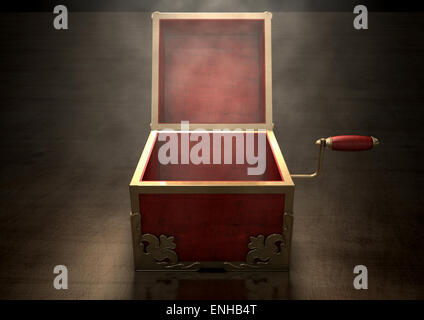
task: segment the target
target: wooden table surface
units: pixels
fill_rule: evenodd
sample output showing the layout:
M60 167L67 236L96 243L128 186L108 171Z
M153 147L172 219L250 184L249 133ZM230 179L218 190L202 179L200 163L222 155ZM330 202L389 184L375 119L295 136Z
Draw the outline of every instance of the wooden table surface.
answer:
M149 132L151 79L151 21L149 13L70 13L68 31L53 30L51 13L0 14L0 99L1 103L0 212L0 298L17 299L112 299L192 298L391 299L424 298L423 132L424 84L424 14L370 14L368 31L353 30L351 13L277 13L273 14L273 98L275 133L291 173L301 173L314 170L317 152L313 144L317 138L341 134L360 134L377 136L381 141L380 148L371 152L347 153L328 152L325 156L322 176L314 180L296 182L292 257L290 273L134 273L133 268L128 184ZM362 264L368 267L369 290L355 290L352 284L354 266ZM69 270L69 290L54 290L54 265L66 265Z

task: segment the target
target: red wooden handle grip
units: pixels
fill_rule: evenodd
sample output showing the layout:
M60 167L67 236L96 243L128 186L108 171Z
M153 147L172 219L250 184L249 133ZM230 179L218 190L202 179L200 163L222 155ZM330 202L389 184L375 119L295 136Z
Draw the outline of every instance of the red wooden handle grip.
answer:
M370 136L348 135L344 135L338 136L331 137L327 139L327 144L332 150L341 151L362 151L371 149L375 146L379 144L378 139Z

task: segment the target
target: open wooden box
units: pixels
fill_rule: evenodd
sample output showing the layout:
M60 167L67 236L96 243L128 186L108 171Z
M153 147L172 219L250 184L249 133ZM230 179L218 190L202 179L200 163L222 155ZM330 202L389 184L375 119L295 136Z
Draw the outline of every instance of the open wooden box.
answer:
M223 268L227 270L288 270L293 218L293 200L295 187L273 132L272 113L271 12L259 13L153 13L152 88L152 110L151 131L130 185L132 234L136 270L197 270L203 268ZM220 163L182 164L182 155L178 156L178 164L162 164L159 160L159 150L167 140L159 139L160 135L175 134L180 152L185 140L191 149L195 143L187 137L201 132L213 149L215 143L214 134L216 129L221 129L221 142L229 137L233 141L231 153L232 163L226 164L224 146L218 147ZM247 151L247 138L253 137L254 152L259 153L259 139L265 139L265 143L266 169L259 175L247 175L250 164L236 162L235 146L239 139ZM189 128L181 127L182 121L189 121ZM320 139L321 151L326 139Z

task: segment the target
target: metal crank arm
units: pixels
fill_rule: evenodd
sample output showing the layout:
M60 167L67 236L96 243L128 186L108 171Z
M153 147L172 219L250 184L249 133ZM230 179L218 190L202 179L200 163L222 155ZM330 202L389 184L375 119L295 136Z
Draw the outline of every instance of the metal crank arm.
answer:
M347 135L343 135L341 136L337 136L325 138L318 139L314 144L319 145L319 149L318 162L316 171L310 174L292 174L291 177L294 178L312 178L316 177L320 174L323 158L325 148L336 151L363 151L372 149L379 145L379 140L371 136Z

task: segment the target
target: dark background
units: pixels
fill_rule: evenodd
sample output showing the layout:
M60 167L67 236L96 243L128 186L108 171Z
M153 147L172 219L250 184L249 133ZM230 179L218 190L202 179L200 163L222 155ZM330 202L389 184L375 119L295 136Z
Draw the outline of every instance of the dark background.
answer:
M92 0L88 1L84 0L63 0L59 1L51 0L16 0L14 1L2 1L0 4L0 9L4 11L25 12L51 12L56 5L60 4L65 5L71 11L84 12L135 11L143 11L147 12L158 11L168 12L179 11L230 11L238 12L251 11L285 11L339 12L343 11L351 13L356 5L365 5L369 11L382 12L410 12L416 10L424 10L423 5L420 1L410 0L396 1L398 0Z
M289 273L134 273L130 230L128 185L149 132L151 83L151 12L70 12L68 30L53 30L53 13L1 13L0 18L0 99L1 103L0 214L0 298L78 298L82 299L123 298L244 298L397 299L424 298L423 139L422 119L424 103L424 13L370 13L368 30L354 31L352 8L343 12L291 12L274 10L272 24L273 68L273 111L276 136L291 173L312 172L316 163L316 150L313 142L318 138L341 134L363 134L378 137L382 143L378 149L361 153L328 152L325 156L323 174L315 180L297 180L296 185L291 269ZM167 11L229 11L270 10L266 4L261 8L247 6L249 1L227 6L216 0L197 5L180 2L181 6ZM53 267L60 263L69 268L69 290L60 291L53 289ZM367 265L369 275L369 290L356 291L353 287L353 267L359 264Z

